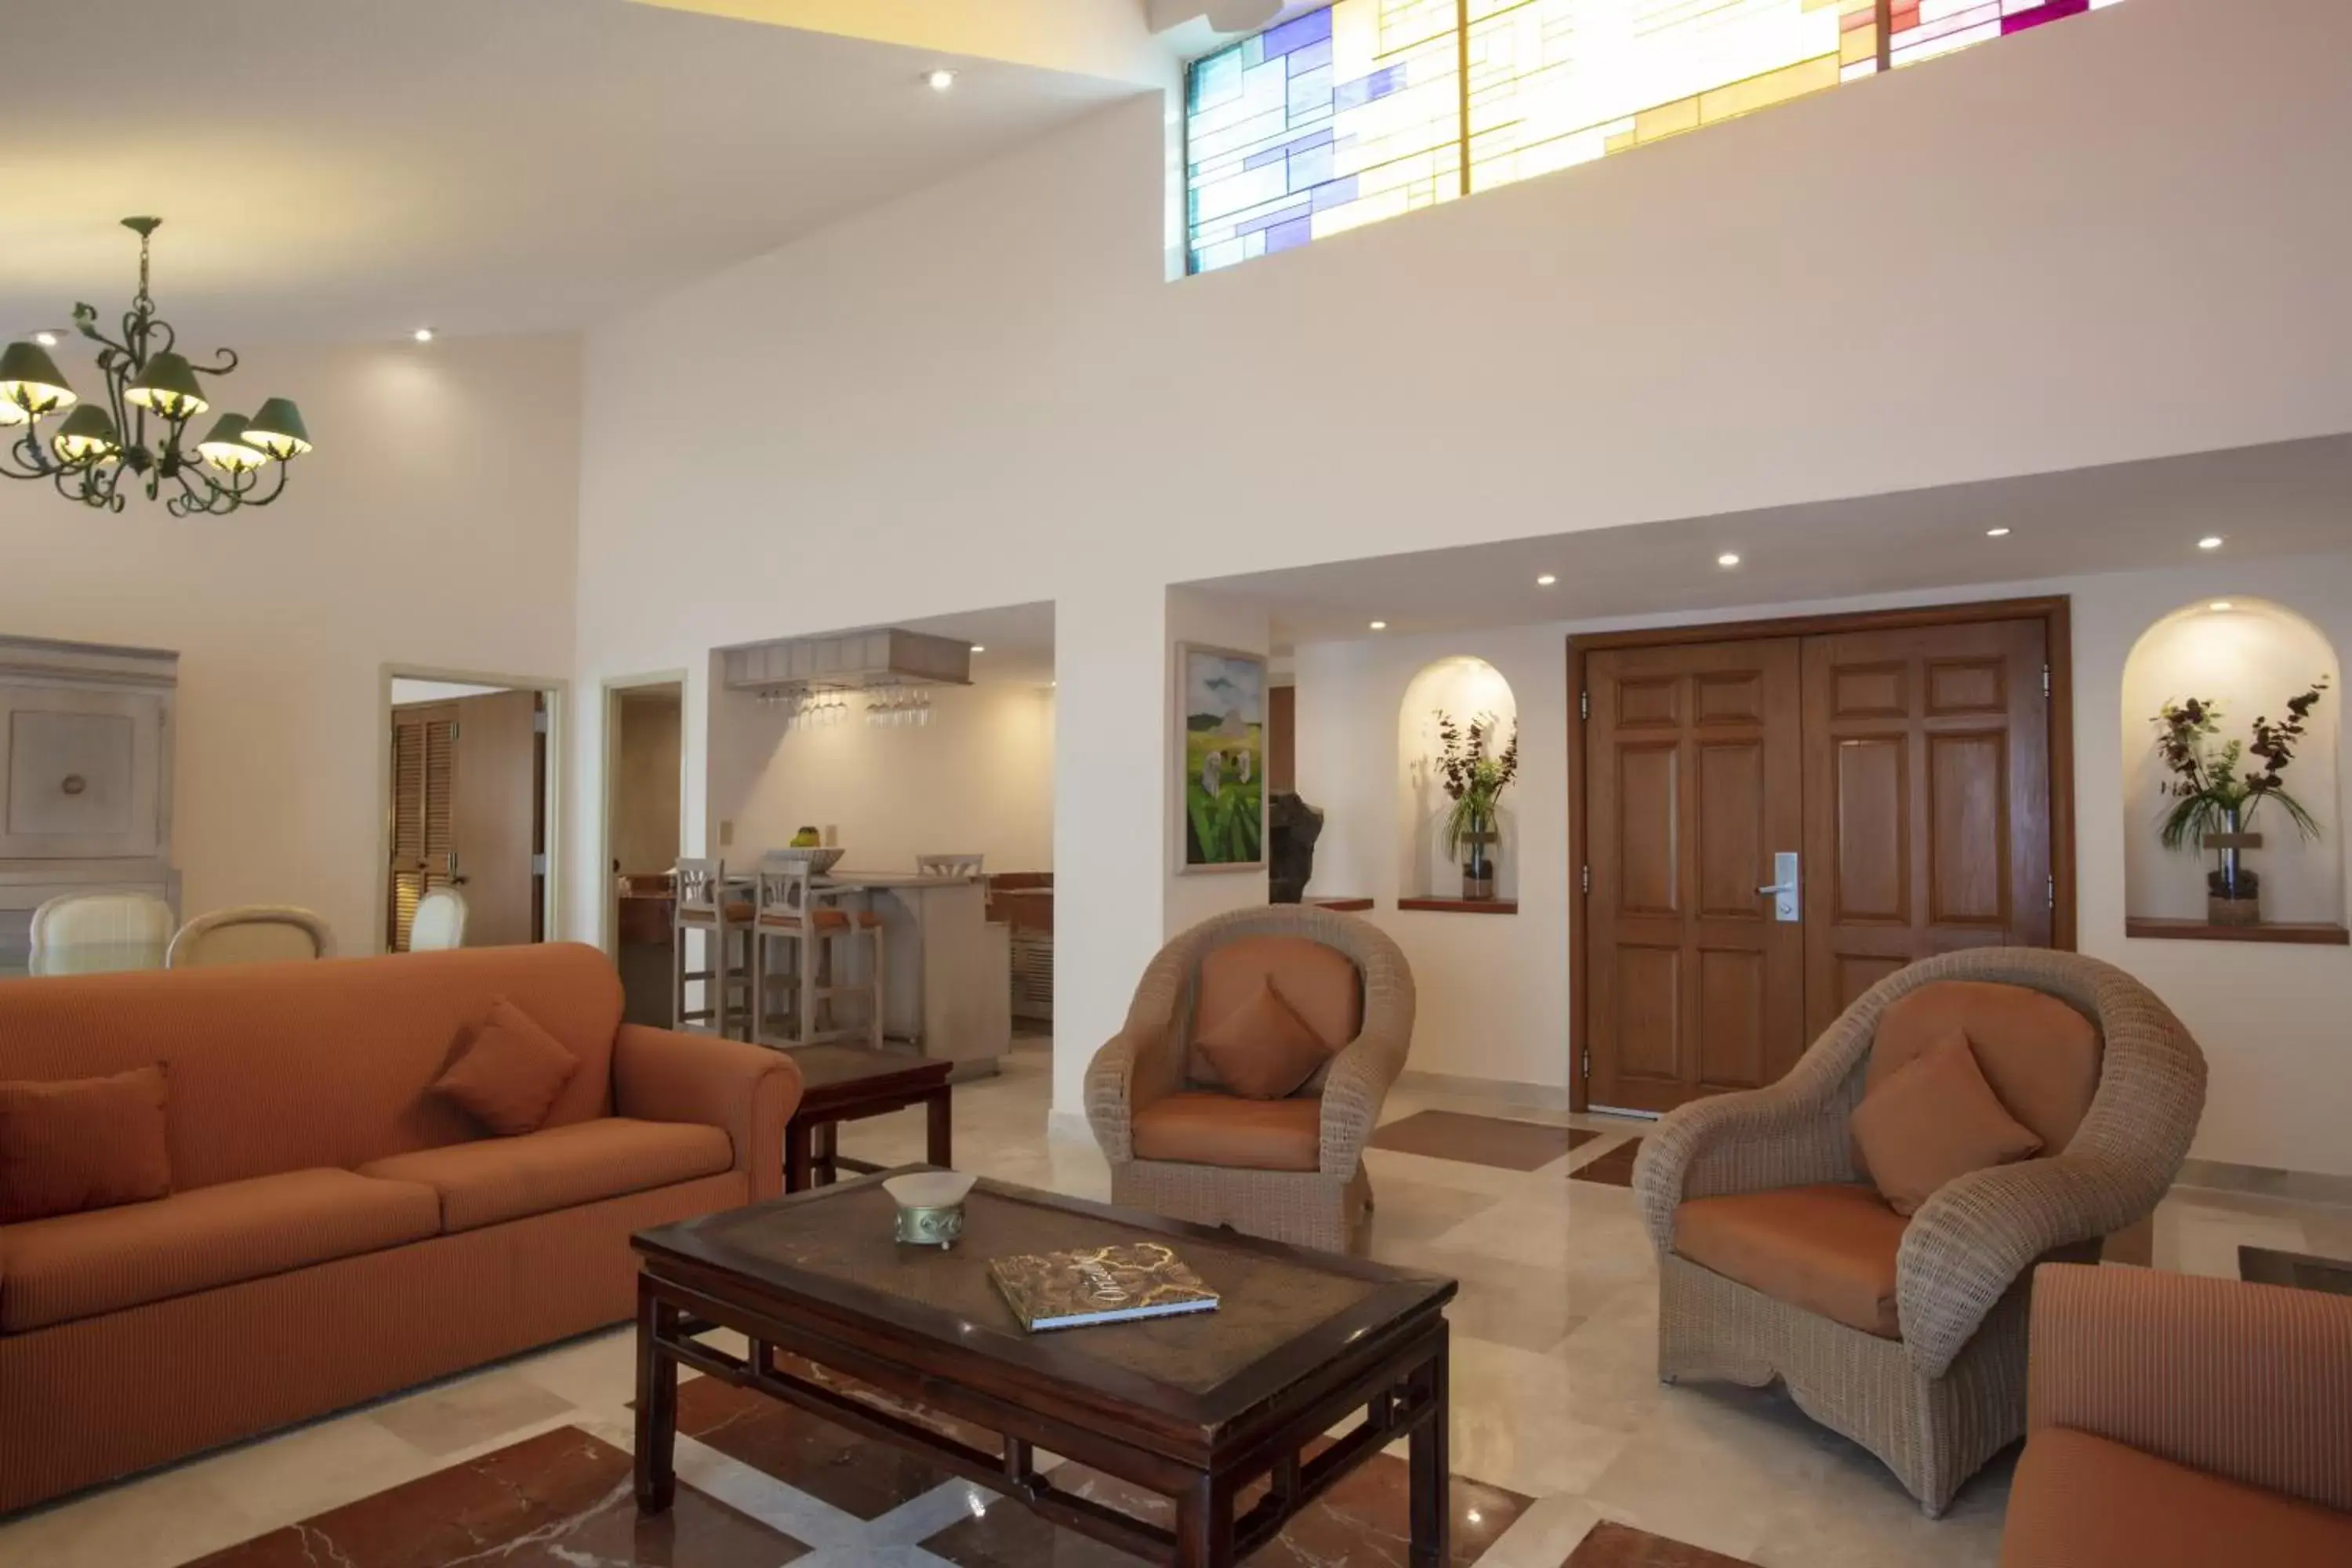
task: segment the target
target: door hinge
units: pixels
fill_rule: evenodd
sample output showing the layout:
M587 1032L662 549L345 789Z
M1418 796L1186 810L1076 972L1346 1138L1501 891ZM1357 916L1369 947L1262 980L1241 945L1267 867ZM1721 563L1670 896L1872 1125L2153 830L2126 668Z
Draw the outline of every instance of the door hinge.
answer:
M533 732L543 735L550 732L550 715L548 710L542 708L534 711L533 720Z
M1590 721L1590 696L1589 689L1580 691L1579 701L1580 720Z
M2047 907L2054 911L2056 900L2054 873L2051 873L2047 880Z
M2047 700L2052 694L2052 672L2049 665L2045 662L2042 668L2042 693Z
M531 856L531 876L543 877L548 874L548 857L543 852Z
M1583 1048L1580 1066L1581 1077L1589 1081L1591 1075L1591 1054L1589 1047Z
M1591 891L1591 875L1589 864L1580 867L1580 889L1583 894L1589 895Z
M454 720L449 723L448 737L452 743L458 740L461 731L461 722Z

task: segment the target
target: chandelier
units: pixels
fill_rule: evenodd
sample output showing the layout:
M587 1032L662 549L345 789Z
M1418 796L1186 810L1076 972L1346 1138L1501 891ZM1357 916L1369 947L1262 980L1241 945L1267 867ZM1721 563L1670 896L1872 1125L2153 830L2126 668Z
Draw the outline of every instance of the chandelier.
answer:
M116 342L99 331L96 308L78 302L72 317L79 332L99 345L95 364L106 385L103 403L79 399L50 356L51 333L9 343L0 353L0 429L22 430L0 460L0 476L29 480L49 479L60 494L88 506L120 512L124 509L123 476L175 516L225 515L245 506L268 505L284 491L288 466L313 448L299 410L291 400L270 397L251 416L219 414L201 440L188 440L190 423L212 409L198 376L224 376L237 369L237 355L223 348L216 363L197 365L177 351L175 330L159 316L149 292L149 247L160 217L122 219L141 238L139 286ZM61 415L44 443L42 421Z

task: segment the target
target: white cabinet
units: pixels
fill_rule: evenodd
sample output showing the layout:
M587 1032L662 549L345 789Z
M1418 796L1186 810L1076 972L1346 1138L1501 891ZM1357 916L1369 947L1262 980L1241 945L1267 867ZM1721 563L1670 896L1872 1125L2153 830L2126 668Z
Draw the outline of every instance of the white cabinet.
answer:
M177 877L171 865L171 782L177 655L161 651L0 637L0 973L23 967L31 912L46 899L69 892L131 889L152 892L177 907Z

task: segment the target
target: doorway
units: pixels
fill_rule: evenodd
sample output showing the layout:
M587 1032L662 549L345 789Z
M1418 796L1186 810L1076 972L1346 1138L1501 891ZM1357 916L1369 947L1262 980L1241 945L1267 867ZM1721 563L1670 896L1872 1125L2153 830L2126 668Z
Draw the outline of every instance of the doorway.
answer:
M1570 639L1571 882L1581 893L1570 957L1576 1104L1646 1112L1777 1080L1850 1002L1885 975L1930 954L1979 945L2074 945L2067 601L2049 599L1601 635Z
M672 674L608 682L604 689L606 752L603 864L607 874L604 930L623 983L625 1021L666 1028L673 1024L675 866L682 847L684 676Z
M555 813L550 749L554 737L560 687L490 678L462 680L386 670L384 677L383 770L385 802L380 940L385 952L408 952L419 900L438 889L454 891L464 900L463 946L483 947L545 942L553 898L548 849Z

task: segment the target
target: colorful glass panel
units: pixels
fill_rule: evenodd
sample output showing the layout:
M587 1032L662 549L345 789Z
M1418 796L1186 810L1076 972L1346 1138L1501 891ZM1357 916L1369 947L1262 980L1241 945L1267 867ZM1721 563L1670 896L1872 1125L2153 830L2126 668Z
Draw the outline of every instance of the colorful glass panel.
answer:
M1194 62L1187 82L1187 187L1190 268L1207 271L1396 214L1628 149L1880 71L1935 57L2121 0L1339 0Z
M1190 75L1187 128L1188 197L1192 270L1209 270L1461 195L1456 0L1342 0L1196 62Z

